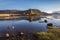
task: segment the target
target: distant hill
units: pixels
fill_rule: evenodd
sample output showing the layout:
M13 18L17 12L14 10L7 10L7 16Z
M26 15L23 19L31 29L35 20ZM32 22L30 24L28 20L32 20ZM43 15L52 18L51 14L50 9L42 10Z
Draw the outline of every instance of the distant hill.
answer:
M42 12L43 17L44 16L48 16L53 15L45 12Z
M60 19L60 11L55 11L57 12L53 12L52 15L54 18L59 19Z
M56 12L51 13L54 15L60 15L60 11L56 11Z
M51 15L45 12L41 12L40 10L36 9L29 9L27 10L0 10L0 14L15 14L26 15L30 15L28 14L32 15L30 14L35 15L47 15L45 16L49 15Z
M32 20L36 20L40 19L40 17L42 13L40 10L36 9L29 9L27 10L0 10L0 19L10 19L8 20L13 19L26 19L31 21Z
M0 19L10 19L8 20L13 19L26 19L31 21L32 20L37 20L41 18L42 17L44 17L49 15L51 15L45 12L41 12L40 10L36 9L29 9L27 10L0 10Z
M14 14L12 13L21 12L18 10L0 10L0 14Z

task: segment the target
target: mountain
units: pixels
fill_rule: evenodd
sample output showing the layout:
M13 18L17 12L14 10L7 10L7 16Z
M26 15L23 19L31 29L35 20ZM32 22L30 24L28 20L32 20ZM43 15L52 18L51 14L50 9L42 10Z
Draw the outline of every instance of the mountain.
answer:
M27 10L0 10L0 19L27 19L31 21L32 20L36 20L40 19L40 17L51 15L45 12L41 12L40 10L36 9L29 9Z
M59 19L60 19L60 11L55 11L57 12L53 12L52 15L54 18Z
M0 14L2 14L9 13L7 14L14 13L23 13L26 12L24 13L28 12L32 12L30 11L34 12L38 12L36 11L41 12L39 10L35 9L31 9L27 10L23 10L25 11L19 10L0 10Z
M51 14L53 15L60 15L60 11L56 11Z
M53 15L45 12L42 12L42 16L50 16Z
M15 14L26 15L32 15L30 14L35 15L49 15L49 14L45 12L41 12L40 10L36 9L30 9L26 10L0 10L0 14Z
M0 19L26 19L31 21L32 20L36 20L40 19L40 15L43 13L39 10L37 9L30 9L26 10L0 10Z

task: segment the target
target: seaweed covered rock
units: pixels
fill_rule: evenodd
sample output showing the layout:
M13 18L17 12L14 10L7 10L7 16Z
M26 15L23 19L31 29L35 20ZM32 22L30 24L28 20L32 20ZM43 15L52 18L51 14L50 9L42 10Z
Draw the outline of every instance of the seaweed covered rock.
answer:
M53 28L53 24L52 23L48 23L47 26L48 30L49 29Z

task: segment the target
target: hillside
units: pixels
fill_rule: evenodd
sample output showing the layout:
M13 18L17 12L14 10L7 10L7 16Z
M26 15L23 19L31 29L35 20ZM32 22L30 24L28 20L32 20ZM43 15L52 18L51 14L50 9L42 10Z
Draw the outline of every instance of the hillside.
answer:
M36 20L41 18L39 17L43 14L42 13L40 10L36 9L30 9L26 10L23 10L25 11L19 10L0 10L0 19L27 19L31 21L32 20Z
M50 15L47 13L39 11L41 10L35 9L30 9L26 10L22 11L24 10L0 10L0 14L15 14L26 15L32 14L33 15Z

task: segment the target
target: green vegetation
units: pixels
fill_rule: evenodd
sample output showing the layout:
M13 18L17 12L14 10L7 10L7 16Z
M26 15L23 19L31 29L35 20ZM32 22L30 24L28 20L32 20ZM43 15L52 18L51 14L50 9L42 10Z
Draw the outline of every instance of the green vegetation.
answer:
M60 40L60 28L53 28L51 29L47 32L39 32L36 34L34 35L37 37L34 37L38 39L36 40Z

